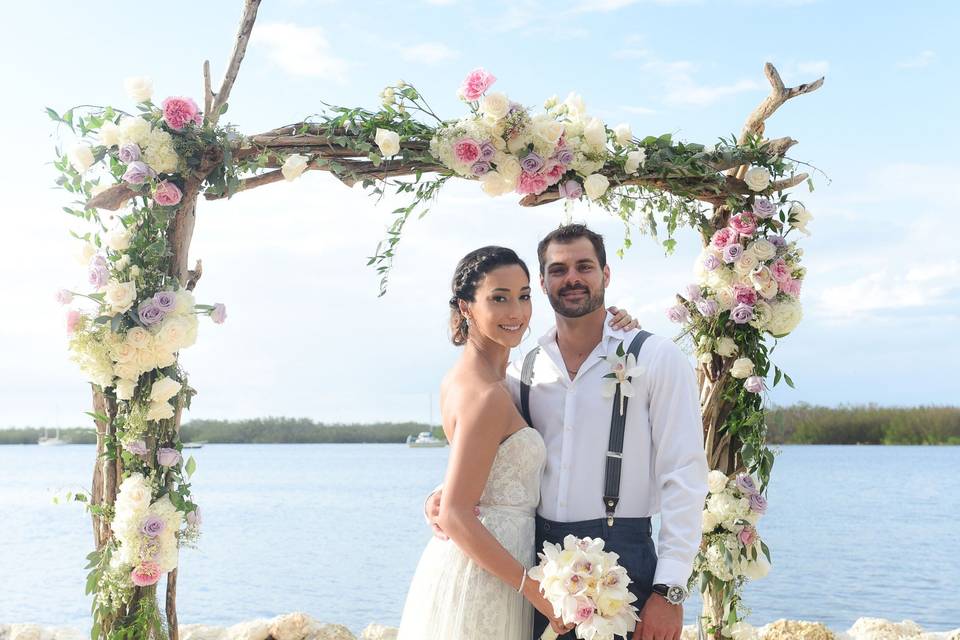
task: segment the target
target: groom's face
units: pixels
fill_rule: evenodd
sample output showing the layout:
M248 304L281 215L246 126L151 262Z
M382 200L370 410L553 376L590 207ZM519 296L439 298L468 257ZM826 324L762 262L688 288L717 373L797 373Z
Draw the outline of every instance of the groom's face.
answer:
M592 243L586 238L579 238L567 243L552 242L547 246L544 257L544 272L541 278L541 284L555 312L565 317L574 318L589 314L604 305L604 294L610 275L608 266L601 267Z

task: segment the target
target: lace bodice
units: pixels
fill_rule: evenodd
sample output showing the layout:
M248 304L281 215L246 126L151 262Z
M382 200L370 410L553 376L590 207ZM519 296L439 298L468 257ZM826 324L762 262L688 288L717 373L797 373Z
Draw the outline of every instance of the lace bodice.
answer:
M532 427L525 427L511 435L500 445L490 471L486 486L479 502L480 508L500 508L519 511L527 515L534 515L540 499L540 481L546 458L546 450L541 435Z

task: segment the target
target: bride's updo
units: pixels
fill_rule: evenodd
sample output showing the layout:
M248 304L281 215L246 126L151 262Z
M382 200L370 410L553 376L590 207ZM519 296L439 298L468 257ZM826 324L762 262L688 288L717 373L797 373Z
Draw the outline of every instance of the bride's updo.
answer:
M512 249L496 246L486 246L470 252L459 261L454 274L451 285L453 296L449 301L450 309L450 324L453 344L460 346L467 342L468 326L466 319L461 313L458 302L462 300L466 302L475 302L475 295L478 287L487 273L497 268L512 265L520 266L529 279L529 271L526 265Z

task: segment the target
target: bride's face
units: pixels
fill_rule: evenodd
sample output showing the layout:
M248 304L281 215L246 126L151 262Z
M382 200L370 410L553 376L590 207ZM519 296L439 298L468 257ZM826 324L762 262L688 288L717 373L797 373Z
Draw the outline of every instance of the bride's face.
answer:
M530 297L531 293L529 278L519 265L507 265L488 272L479 285L475 295L475 301L467 304L469 316L471 320L470 333L476 333L503 346L511 348L519 345L529 324L532 310Z

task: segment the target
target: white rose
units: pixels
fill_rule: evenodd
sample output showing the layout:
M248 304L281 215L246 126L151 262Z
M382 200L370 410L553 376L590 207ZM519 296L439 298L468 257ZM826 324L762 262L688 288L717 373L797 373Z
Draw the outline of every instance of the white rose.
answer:
M734 270L738 275L743 276L750 274L759 264L757 258L750 253L744 252L734 263Z
M595 173L588 176L584 181L584 188L588 199L595 200L603 196L609 186L609 181L607 177L600 174Z
M137 349L127 341L116 343L116 346L111 349L111 354L116 362L121 363L126 363L135 361Z
M95 162L94 156L91 147L85 144L76 144L69 149L68 156L70 163L77 172L81 174L85 173Z
M375 141L384 157L390 157L397 154L400 149L400 139L397 133L386 129L378 128L375 135Z
M525 149L532 141L532 137L528 135L519 135L511 138L507 141L507 150L512 154L516 154Z
M762 283L758 290L762 297L768 300L772 300L777 295L779 288L778 284L772 277L770 279Z
M732 368L731 366L730 374L734 377L740 379L744 379L752 375L754 371L754 364L750 358L746 357L741 357L734 361Z
M173 379L166 376L162 376L153 382L150 393L150 400L153 402L165 402L177 394L182 387L181 383Z
M173 353L163 345L156 342L152 347L151 354L155 362L155 368L164 368L172 365L176 363L176 355Z
M585 113L586 109L585 104L581 96L578 94L571 92L566 99L564 103L568 110L568 113L575 116Z
M584 138L587 143L592 146L602 146L606 144L607 136L604 124L600 119L593 117L587 124L584 129Z
M726 335L717 340L715 348L715 352L722 357L731 357L738 352L738 348L734 340Z
M151 132L151 126L145 119L138 117L124 117L119 124L119 139L118 144L124 144L129 142L137 144L142 148L145 147Z
M748 323L752 326L760 330L764 330L771 317L772 309L770 305L763 300L759 300L755 305L753 311L753 319Z
M804 206L797 202L794 202L791 206L789 213L790 225L808 236L812 234L806 229L807 225L814 217L807 211Z
M718 470L711 470L708 475L708 489L711 494L719 494L723 492L727 486L728 480L727 475Z
M111 280L108 284L105 291L105 303L110 306L113 313L124 313L131 307L136 298L136 288L134 282L119 282L115 280Z
M154 345L151 343L145 347L136 350L135 367L136 365L136 375L132 376L120 376L123 377L129 377L133 379L137 378L140 373L151 371L157 367L156 358L154 354Z
M127 268L130 264L130 259L129 254L123 254L119 259L114 262L115 269L119 270L123 270Z
M293 154L286 158L281 169L282 175L286 181L292 181L301 175L306 170L309 159L308 157L300 154Z
M535 120L533 124L535 136L540 138L549 145L555 145L564 132L564 127L562 123L547 117L542 117Z
M646 152L643 148L635 151L630 151L627 155L624 169L627 174L633 174L637 172L642 165L644 165L646 158Z
M772 243L765 239L760 238L749 245L746 251L753 254L760 262L764 262L773 258L776 254L776 246Z
M498 173L507 181L516 181L522 171L522 167L516 157L508 154L498 154L495 160Z
M496 92L487 94L481 99L479 107L481 113L492 117L498 119L504 118L509 110L510 102L505 94Z
M557 96L555 94L545 100L544 105L544 109L549 110L557 106L559 101Z
M89 265L90 261L97 252L97 247L89 242L84 242L79 251L75 255L76 261L86 267Z
M715 515L707 509L702 512L702 533L708 533L714 530L719 523Z
M124 80L124 87L127 94L131 99L138 103L149 101L152 97L153 93L153 85L152 81L149 77L141 76L139 77L129 77Z
M155 337L156 343L162 347L166 352L173 352L179 350L183 345L189 328L183 317L173 317L165 319L157 332Z
M629 124L625 123L620 123L614 129L614 133L617 144L622 147L626 147L632 140L632 132Z
M130 230L121 226L111 231L107 236L106 243L108 247L117 252L121 252L126 250L130 247L131 234Z
M187 289L181 289L176 292L176 306L175 313L179 315L192 314L195 306L195 299L191 291Z
M763 578L769 573L771 566L763 553L758 552L758 557L756 561L747 561L742 567L743 575L750 579L754 580Z
M715 296L718 302L719 307L721 311L727 311L732 309L735 305L735 297L731 288L727 286L723 286L722 288L718 288Z
M719 292L728 287L735 281L736 275L733 270L725 266L721 266L707 273L706 278L706 284L710 287Z
M793 300L772 303L771 317L765 329L776 337L781 337L786 335L793 331L799 323L802 318L802 306L799 301Z
M142 327L137 326L128 330L126 334L126 341L132 346L139 349L144 348L150 344L151 340L151 335L147 330Z
M711 364L713 360L713 355L709 352L703 352L698 355L697 359L699 364Z
M495 171L491 171L480 178L481 186L482 189L488 196L495 197L503 195L513 190L514 186L514 182L506 180L503 175Z
M766 168L760 167L753 167L747 171L744 177L744 181L751 190L757 192L765 190L769 186L771 177L769 172Z
M163 402L150 402L146 416L146 420L151 421L155 421L173 417L174 413L174 409L172 405L165 401Z
M120 400L128 400L132 399L136 387L136 383L134 380L126 379L119 379L116 384L116 397Z
M733 640L757 640L757 630L748 623L744 621L739 621L727 629L725 635L730 635Z
M101 144L107 147L111 147L119 144L120 136L120 131L118 126L113 121L107 120L101 127L99 131L99 140Z
M119 378L132 381L137 379L142 370L139 367L135 359L128 362L122 362L115 365L112 372ZM136 358L139 352L134 352L134 358Z

